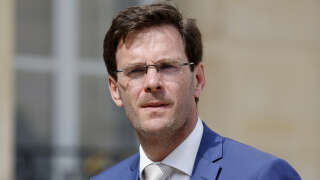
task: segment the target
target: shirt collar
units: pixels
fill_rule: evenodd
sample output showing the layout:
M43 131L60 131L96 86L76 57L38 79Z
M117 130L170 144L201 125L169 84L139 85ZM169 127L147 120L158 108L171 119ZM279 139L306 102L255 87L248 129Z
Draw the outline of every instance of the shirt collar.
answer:
M163 163L179 170L190 176L192 175L192 172L197 153L201 140L203 133L203 125L200 119L199 117L197 123L195 127L186 139L175 149L166 157L160 162ZM145 167L154 162L148 158L143 149L141 145L140 145L139 149L140 153L140 159L139 172L141 178L142 176L142 172ZM187 161L186 157L188 157Z

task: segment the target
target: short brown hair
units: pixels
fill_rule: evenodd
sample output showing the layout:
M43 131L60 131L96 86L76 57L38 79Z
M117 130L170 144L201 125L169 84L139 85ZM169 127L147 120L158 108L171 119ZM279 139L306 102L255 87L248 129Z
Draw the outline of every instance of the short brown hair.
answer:
M201 34L196 24L194 19L183 19L182 15L175 6L165 3L159 3L153 4L130 7L120 12L113 20L111 26L106 34L104 41L103 52L103 56L105 64L107 68L108 73L117 81L117 76L116 72L117 68L116 57L116 53L118 45L121 40L125 41L128 34L132 32L136 32L142 29L165 24L172 25L178 30L183 40L186 54L189 62L193 62L196 66L202 59L202 45ZM194 67L190 65L192 72Z

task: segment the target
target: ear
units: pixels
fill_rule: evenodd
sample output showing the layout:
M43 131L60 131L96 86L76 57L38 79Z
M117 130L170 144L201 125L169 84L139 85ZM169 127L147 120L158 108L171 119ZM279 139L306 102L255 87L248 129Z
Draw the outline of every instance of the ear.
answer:
M204 65L201 63L200 63L195 67L194 72L194 97L199 97L201 93L205 86L205 80L204 69Z
M123 106L123 105L120 94L117 84L116 80L109 75L108 77L108 81L109 89L111 96L116 105L119 107Z

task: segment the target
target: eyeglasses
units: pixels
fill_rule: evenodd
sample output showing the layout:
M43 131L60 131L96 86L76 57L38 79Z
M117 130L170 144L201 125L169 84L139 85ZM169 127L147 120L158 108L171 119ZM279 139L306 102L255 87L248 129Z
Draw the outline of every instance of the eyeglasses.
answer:
M117 70L114 72L119 73L120 73L128 79L132 81L137 81L137 82L142 79L144 79L145 75L147 74L150 67L154 67L159 74L160 74L162 78L171 79L178 75L182 68L182 67L187 66L192 66L195 64L192 62L187 62L183 63L175 61L171 61L169 62L160 62L162 63L148 65L140 64L127 67L121 70Z

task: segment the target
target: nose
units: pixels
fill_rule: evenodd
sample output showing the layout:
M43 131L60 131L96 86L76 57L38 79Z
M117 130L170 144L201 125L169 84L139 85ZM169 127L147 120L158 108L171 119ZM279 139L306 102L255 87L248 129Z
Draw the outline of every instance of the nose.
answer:
M162 85L161 79L160 77L160 73L158 73L156 68L150 65L145 75L144 90L147 92L155 92L161 90L163 88Z

